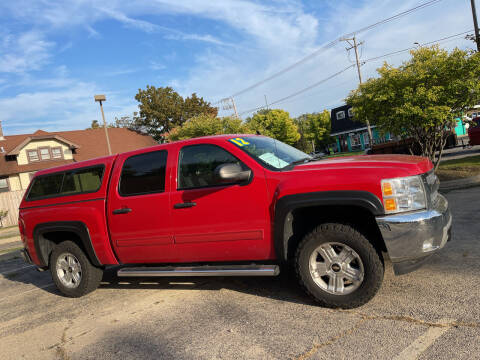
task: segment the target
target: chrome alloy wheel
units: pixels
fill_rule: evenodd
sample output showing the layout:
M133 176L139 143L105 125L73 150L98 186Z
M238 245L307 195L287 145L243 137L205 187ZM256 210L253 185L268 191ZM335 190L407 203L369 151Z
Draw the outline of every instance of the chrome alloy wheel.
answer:
M360 256L351 248L344 244L333 242L328 242L321 245L314 250L310 256L309 267L312 278L316 284L325 291L331 294L338 295L345 295L353 292L362 284L364 277L364 267Z
M56 264L56 269L57 275L60 281L65 287L70 288L77 288L81 282L82 276L82 270L81 265L79 261L73 254L69 253L62 253L58 258Z

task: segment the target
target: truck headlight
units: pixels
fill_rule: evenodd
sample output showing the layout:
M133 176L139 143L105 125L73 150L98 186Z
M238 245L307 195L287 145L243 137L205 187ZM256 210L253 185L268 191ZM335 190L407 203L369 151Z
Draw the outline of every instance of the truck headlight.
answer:
M385 212L390 213L402 212L425 209L427 202L424 185L421 176L412 176L410 177L406 177L390 179L385 179L381 181L381 185Z

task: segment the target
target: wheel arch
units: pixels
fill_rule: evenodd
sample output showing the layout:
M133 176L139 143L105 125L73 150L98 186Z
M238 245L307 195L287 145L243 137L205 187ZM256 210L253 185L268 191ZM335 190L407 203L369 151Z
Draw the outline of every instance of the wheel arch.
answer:
M369 238L379 251L385 251L385 245L374 216L384 215L384 209L380 199L372 193L364 191L326 191L291 195L280 198L275 206L274 229L274 246L277 259L284 262L288 260L294 256L295 248L303 237L317 225L327 222L338 222L353 226Z
M102 265L99 260L93 247L88 229L85 223L78 221L63 221L59 222L49 222L36 225L33 232L33 236L36 253L40 262L43 267L48 267L50 255L55 245L63 241L68 240L75 242L85 253L88 258L93 265L98 266Z

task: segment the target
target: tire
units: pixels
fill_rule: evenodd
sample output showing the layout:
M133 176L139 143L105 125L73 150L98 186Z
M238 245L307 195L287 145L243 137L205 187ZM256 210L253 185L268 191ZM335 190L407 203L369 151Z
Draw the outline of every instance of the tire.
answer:
M365 236L349 225L334 223L327 223L319 226L304 237L297 249L295 259L295 266L298 280L306 292L324 307L335 308L353 308L363 305L373 298L380 288L383 280L384 272L384 266L379 254Z
M103 269L93 266L83 251L78 245L71 241L64 241L54 247L50 259L50 269L53 280L55 284L62 294L68 297L80 297L94 291L99 285L103 275Z

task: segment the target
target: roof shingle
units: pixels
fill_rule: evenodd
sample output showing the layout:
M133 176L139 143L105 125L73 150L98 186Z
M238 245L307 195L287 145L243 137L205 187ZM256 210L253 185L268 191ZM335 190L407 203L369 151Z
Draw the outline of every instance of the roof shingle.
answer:
M25 172L35 171L55 166L59 166L73 162L86 160L108 155L107 145L104 130L103 128L93 129L56 132L46 132L42 130L38 130L33 134L24 134L20 135L4 136L5 140L0 140L0 175L7 175ZM29 137L33 140L37 139L45 139L46 135L57 136L79 146L74 155L74 160L58 160L42 161L37 163L22 165L18 165L14 157L7 161L6 154L13 150ZM108 133L113 154L125 152L155 145L158 143L151 136L138 133L125 128L109 128Z

